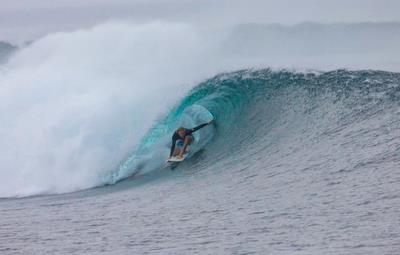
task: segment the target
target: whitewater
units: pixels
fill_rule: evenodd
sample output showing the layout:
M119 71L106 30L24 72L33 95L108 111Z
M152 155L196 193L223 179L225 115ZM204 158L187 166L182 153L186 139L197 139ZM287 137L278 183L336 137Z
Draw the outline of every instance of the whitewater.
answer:
M216 30L207 32L187 24L158 22L139 24L124 22L109 22L89 29L48 35L12 53L8 61L0 66L0 178L0 250L2 254L398 254L400 250L400 171L400 70L398 45L400 26L388 23L377 29L378 24L348 25L327 25L305 24L292 27L248 25L236 27L229 32ZM192 127L208 121L215 117L215 124L196 132L190 157L173 170L166 165L172 132L180 126ZM328 43L339 34L341 41L332 48ZM361 47L353 41L369 38ZM287 34L287 30L299 32L294 37ZM298 36L306 31L309 38Z

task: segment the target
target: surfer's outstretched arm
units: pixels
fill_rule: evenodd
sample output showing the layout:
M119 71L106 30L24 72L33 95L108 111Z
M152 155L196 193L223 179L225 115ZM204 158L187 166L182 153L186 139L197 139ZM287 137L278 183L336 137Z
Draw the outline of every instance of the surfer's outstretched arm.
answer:
M210 122L202 124L198 126L191 129L191 131L192 133L210 124L214 121L212 119Z

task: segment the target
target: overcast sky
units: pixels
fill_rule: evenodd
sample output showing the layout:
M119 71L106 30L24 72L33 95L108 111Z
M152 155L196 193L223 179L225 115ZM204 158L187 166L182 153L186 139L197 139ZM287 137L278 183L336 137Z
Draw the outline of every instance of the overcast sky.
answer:
M327 23L342 22L400 22L400 0L84 0L0 0L0 39L19 43L24 41L31 40L49 33L57 31L65 31L88 27L114 19L127 19L139 22L159 20L187 22L206 27L217 27L242 23L270 23L293 24L310 21Z

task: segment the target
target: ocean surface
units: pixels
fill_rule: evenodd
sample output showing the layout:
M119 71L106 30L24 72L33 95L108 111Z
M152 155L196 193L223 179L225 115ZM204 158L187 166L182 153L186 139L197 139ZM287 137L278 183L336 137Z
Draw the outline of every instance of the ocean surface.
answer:
M235 68L226 66L230 71L206 71L198 69L204 62L190 62L187 55L165 54L169 47L192 49L187 43L200 41L184 27L174 26L168 28L174 39L147 61L125 58L126 51L114 51L101 57L95 54L101 48L82 46L80 40L98 40L110 27L96 28L87 35L83 32L50 36L15 55L0 71L1 144L0 231L0 254L303 254L393 254L400 254L400 73L387 71L335 69L328 71L314 71L268 68ZM190 128L210 120L215 117L214 124L198 131L188 159L174 167L166 164L172 132L181 125ZM137 46L135 57L147 55L147 36L154 40L154 33L145 33L143 42L123 30L122 39ZM172 66L157 65L157 60L168 58ZM181 79L197 81L181 87ZM152 25L150 31L158 30L160 25ZM202 51L193 54L200 58Z

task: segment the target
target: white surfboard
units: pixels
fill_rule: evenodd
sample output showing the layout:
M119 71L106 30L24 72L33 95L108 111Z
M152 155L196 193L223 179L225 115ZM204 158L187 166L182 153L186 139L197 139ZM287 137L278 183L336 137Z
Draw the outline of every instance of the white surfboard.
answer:
M187 155L188 154L184 154L183 157L172 157L167 159L167 162L180 162L184 161Z

